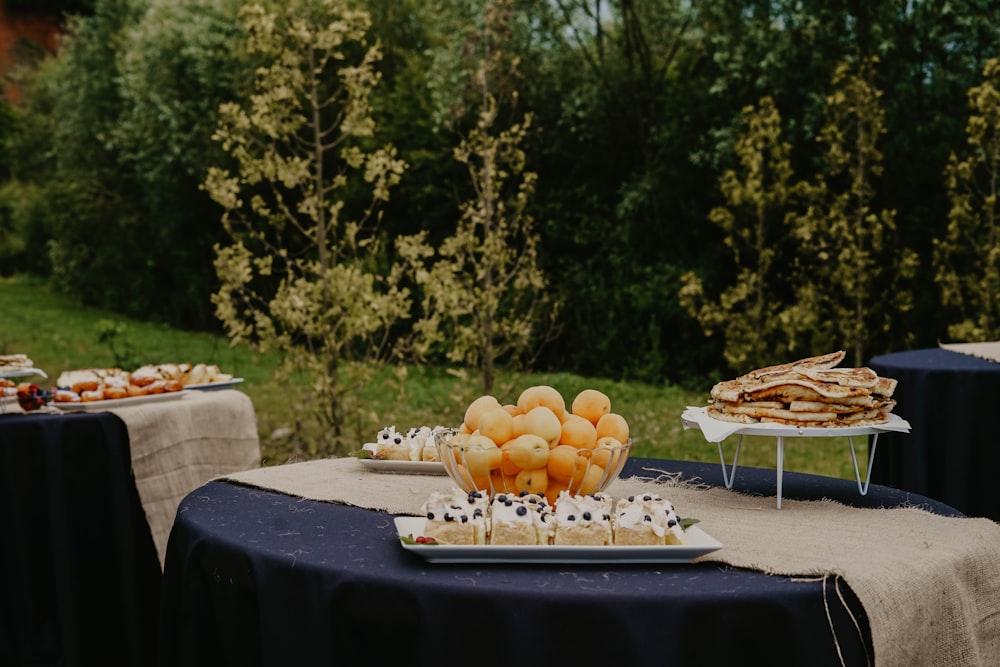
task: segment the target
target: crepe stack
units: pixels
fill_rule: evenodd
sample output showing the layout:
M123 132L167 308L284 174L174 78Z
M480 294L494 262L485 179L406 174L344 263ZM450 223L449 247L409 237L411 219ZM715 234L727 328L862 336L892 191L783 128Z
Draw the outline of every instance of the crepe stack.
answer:
M720 420L748 424L765 422L808 427L861 427L886 423L896 402L892 399L897 383L895 379L880 377L870 368L838 368L846 354L843 350L829 354L801 359L794 362L757 369L735 379L719 382L711 390L711 402L707 410L709 416Z
M33 369L33 363L31 359L24 354L7 354L5 355L0 355L0 369L7 371L29 369Z

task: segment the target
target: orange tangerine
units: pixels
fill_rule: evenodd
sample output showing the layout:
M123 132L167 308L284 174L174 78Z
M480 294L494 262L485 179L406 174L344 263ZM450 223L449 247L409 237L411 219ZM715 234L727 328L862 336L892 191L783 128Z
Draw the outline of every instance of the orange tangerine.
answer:
M517 406L522 412L527 413L536 407L543 406L548 407L559 419L566 410L565 400L558 390L548 385L535 385L522 391L517 400Z
M611 404L610 399L606 394L595 389L583 389L574 399L571 406L572 414L587 418L595 427L600 418L611 411Z
M513 416L505 409L501 406L484 411L479 418L478 425L478 430L480 434L491 439L495 444L500 445L511 439L513 432Z
M515 488L518 493L531 493L544 494L548 485L547 470L544 468L528 469L522 470L515 476Z
M572 478L571 477L569 486L571 491L577 492L585 477L590 466L590 461L589 457L591 450L582 449L577 451L578 455L574 466Z
M561 426L561 433L559 441L559 445L570 445L578 449L592 449L596 444L597 439L596 428L588 419L575 415L571 415Z
M578 449L570 445L558 445L550 450L547 466L550 483L557 481L568 482L572 479L575 467L577 465L578 453Z
M489 488L493 491L504 491L504 479L503 472L499 467L495 470L490 470L490 484L493 485Z
M525 434L533 434L541 437L552 447L558 444L562 431L562 425L555 413L548 407L540 405L527 412L524 417L523 428Z
M490 480L493 492L504 492L508 490L513 491L515 476L505 476L500 468L490 471Z
M554 505L557 498L560 492L569 488L568 482L554 480L550 477L544 494L550 505Z
M605 436L598 439L597 443L591 455L591 462L606 469L617 463L624 454L622 443L615 438L610 436Z
M522 413L512 416L512 438L526 433L524 425L526 416Z
M490 479L489 475L474 475L464 466L460 464L456 467L458 468L459 477L467 487L470 486L478 490L489 490Z
M598 465L591 464L587 469L579 486L578 492L581 496L596 492L604 476L605 469Z
M460 457L462 462L473 476L484 478L488 476L492 470L500 468L502 459L502 453L499 447L491 442L488 446L474 446L466 447Z
M493 408L502 407L498 399L491 395L483 395L471 402L467 408L464 418L464 423L471 433L478 429L478 423L480 418L483 413Z
M609 412L601 417L596 424L596 431L598 440L604 437L613 437L621 443L626 443L629 438L629 426L625 418L620 414Z
M537 469L546 467L549 456L549 447L547 442L539 436L528 433L507 442L501 447L504 461L508 461L514 466L522 470L529 469ZM511 468L504 466L505 472L512 472Z
M447 442L452 446L443 451L446 455L450 455L454 459L456 463L461 463L461 453L463 446L465 446L471 436L471 434L461 432L452 435L447 438Z

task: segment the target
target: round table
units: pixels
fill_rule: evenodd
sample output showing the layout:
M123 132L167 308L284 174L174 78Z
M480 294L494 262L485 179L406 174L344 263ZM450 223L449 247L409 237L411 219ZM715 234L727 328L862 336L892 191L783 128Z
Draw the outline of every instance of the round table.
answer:
M382 512L299 498L217 479L189 494L181 504L170 538L165 565L160 645L160 666L343 665L407 663L445 665L685 665L698 664L841 665L833 638L835 632L846 664L867 664L872 650L864 611L848 587L830 582L800 581L712 564L429 564L400 546L391 516ZM948 516L961 516L952 508L914 494L875 485L862 497L855 482L790 472L785 474L784 496L801 499L831 498L858 506L885 507L914 503ZM723 483L718 464L631 459L622 474L648 476L643 468L668 469L716 486ZM745 467L735 472L741 490L774 496L774 471Z
M906 351L875 357L868 363L879 375L899 380L894 396L898 403L893 411L911 424L910 434L885 433L878 442L878 453L872 467L871 479L878 483L904 489L942 501L968 515L1000 521L1000 495L995 492L995 477L1000 467L1000 434L995 411L1000 394L1000 363L940 348Z

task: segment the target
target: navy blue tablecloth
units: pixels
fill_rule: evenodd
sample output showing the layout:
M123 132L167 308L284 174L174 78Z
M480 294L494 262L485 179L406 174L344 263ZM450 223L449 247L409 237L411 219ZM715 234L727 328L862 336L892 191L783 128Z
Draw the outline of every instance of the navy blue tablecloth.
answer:
M128 433L122 420L109 413L12 415L0 415L0 666L135 666L155 664L161 580L160 564L132 474Z
M910 434L885 433L879 438L871 476L873 482L900 488L942 501L967 515L1000 521L1000 494L996 490L996 477L1000 469L1000 363L939 348L932 348L900 352L874 357L868 365L880 375L899 380L894 396L898 403L893 411L911 424Z
M181 504L169 542L164 571L160 667L398 664L504 666L714 665L749 664L822 666L842 664L829 624L833 624L846 665L865 665L871 658L870 634L862 606L843 583L838 594L832 582L800 581L712 564L600 565L431 564L400 547L390 514L300 498L216 480L192 492ZM916 504L953 517L959 512L919 496L873 484L861 497L855 481L785 472L784 495L788 498L830 498L868 507ZM674 471L713 485L722 485L721 465L633 458L622 475L643 475L643 467ZM774 496L775 471L745 467L737 469L734 489Z

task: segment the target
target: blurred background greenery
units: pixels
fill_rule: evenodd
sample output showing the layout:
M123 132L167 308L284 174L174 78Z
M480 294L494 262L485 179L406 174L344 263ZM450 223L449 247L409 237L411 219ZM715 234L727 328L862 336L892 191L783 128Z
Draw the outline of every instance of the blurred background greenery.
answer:
M236 387L252 398L260 432L263 465L273 465L304 459L287 436L300 415L296 401L301 389L272 379L276 359L255 354L244 346L233 348L223 336L178 330L164 325L123 318L110 311L83 307L38 282L21 277L0 279L0 302L9 305L0 334L0 347L26 353L49 377L49 385L65 370L93 367L133 368L142 363L214 363L245 381ZM707 391L688 391L674 386L589 378L569 373L503 373L496 394L505 402L514 402L525 387L544 383L558 388L569 401L583 388L596 388L608 394L616 410L627 417L634 440L633 456L712 462L720 462L717 445L707 442L698 430L684 430L680 416L687 405L704 405ZM373 440L379 429L388 424L401 429L424 425L459 426L467 404L477 396L477 383L466 374L451 368L421 366L410 368L404 383L391 376L369 386L364 401L370 407L355 426L359 445ZM847 437L793 438L786 440L785 469L853 479L855 475ZM745 437L738 464L774 468L777 462L774 438ZM856 439L862 475L867 465L865 438ZM731 464L736 440L730 439L723 444L727 464ZM119 325L113 341L101 340L111 322ZM45 379L27 378L46 387Z

